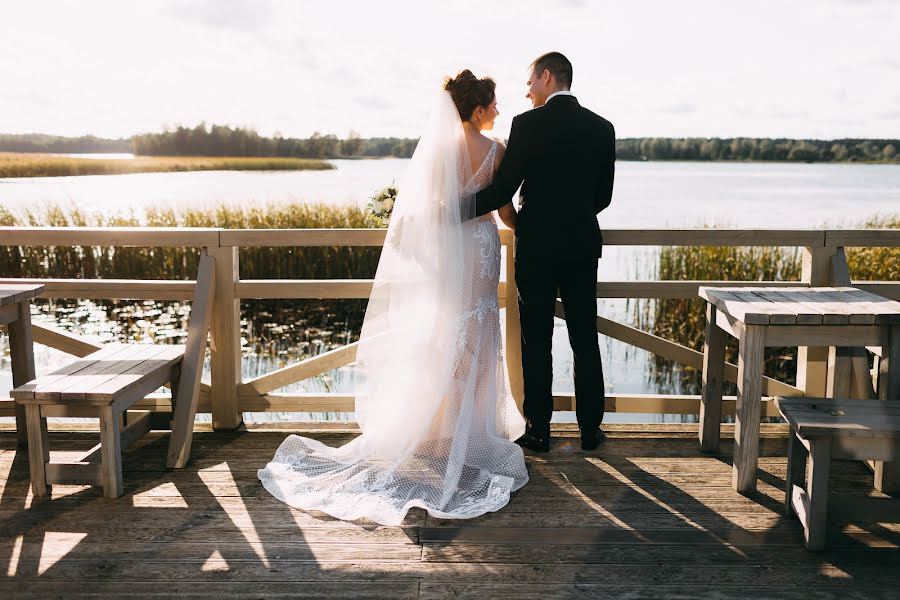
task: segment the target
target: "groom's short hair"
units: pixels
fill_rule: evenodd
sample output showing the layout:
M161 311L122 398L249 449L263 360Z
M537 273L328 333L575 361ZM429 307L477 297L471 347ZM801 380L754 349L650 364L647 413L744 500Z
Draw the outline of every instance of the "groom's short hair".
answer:
M559 86L567 89L571 87L572 82L573 70L571 62L561 53L557 52L549 52L539 57L532 62L531 67L539 76L546 68L554 77Z

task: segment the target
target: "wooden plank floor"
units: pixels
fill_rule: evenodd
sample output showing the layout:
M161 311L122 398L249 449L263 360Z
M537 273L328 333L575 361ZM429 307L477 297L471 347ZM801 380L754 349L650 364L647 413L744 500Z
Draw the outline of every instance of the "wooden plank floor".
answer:
M502 511L468 521L435 520L416 508L400 528L345 522L288 507L270 497L255 477L287 433L287 429L195 434L192 463L180 472L163 468L168 434L154 431L126 453L124 461L125 496L116 500L103 499L100 488L54 485L53 498L36 500L28 492L27 454L16 451L14 432L0 431L0 598L174 597L189 598L541 598L851 598L900 598L900 524L863 515L857 520L831 523L828 551L815 555L804 550L799 523L783 516L786 439L780 426L766 427L761 446L759 493L747 499L731 490L730 441L723 442L720 456L702 455L690 426L654 431L652 427L609 426L610 438L597 452L581 453L572 430L556 430L551 454L527 456L531 480ZM833 469L832 485L842 498L876 497L868 470L858 463L840 462ZM50 432L52 457L65 458L96 443L96 433ZM336 446L355 435L335 430L308 434Z

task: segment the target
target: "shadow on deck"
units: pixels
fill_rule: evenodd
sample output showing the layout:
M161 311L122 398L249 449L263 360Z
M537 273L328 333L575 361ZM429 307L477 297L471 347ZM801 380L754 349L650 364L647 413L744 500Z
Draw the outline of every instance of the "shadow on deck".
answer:
M691 427L609 426L610 438L598 452L581 453L575 431L556 430L551 454L527 456L531 480L502 511L465 522L436 519L415 508L401 528L346 522L290 508L273 499L256 480L256 470L265 465L287 433L287 429L195 434L192 463L180 472L164 469L168 434L153 432L124 454L125 496L116 500L103 499L101 488L54 486L52 499L37 501L29 494L27 454L15 450L15 433L0 431L0 595L4 598L144 597L249 598L276 596L296 598L660 598L776 597L781 598L883 598L900 596L900 524L859 520L832 523L826 553L807 553L798 521L783 516L786 439L782 426L763 427L758 492L748 499L731 490L731 441L723 441L720 456L702 455ZM861 463L839 462L833 468L832 485L837 495L873 496L871 475ZM97 434L57 432L50 435L51 455L59 458L93 446ZM336 446L351 438L352 433L320 430L306 434Z

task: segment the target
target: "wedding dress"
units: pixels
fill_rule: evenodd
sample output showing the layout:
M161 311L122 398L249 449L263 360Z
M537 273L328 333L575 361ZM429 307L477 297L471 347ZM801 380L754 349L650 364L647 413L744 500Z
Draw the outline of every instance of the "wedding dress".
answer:
M363 324L356 365L366 375L357 392L356 415L362 434L337 449L310 438L291 435L280 445L271 462L257 473L264 487L278 499L297 508L320 511L345 520L367 519L385 525L400 525L410 508L421 507L437 518L470 518L501 509L509 502L510 494L528 481L522 449L512 441L523 433L526 425L508 390L502 353L497 292L501 249L497 227L491 214L474 219L474 193L488 185L494 176L496 142L473 174L460 118L448 93L442 91L400 186Z

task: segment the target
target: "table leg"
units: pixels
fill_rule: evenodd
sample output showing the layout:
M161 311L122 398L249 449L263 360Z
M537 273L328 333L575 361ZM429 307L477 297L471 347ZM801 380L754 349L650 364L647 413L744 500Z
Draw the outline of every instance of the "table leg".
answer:
M722 384L723 384L725 356L725 332L716 325L716 307L711 303L707 303L705 339L703 353L702 388L699 421L699 436L701 452L717 452L719 448L721 425Z
M900 401L900 324L888 327L888 339L887 344L883 349L879 367L879 397L884 400Z
M17 387L35 379L35 372L30 311L30 303L26 301L18 304L18 318L8 325L12 372L13 387ZM25 407L17 403L15 409L18 447L24 447L27 443L27 432ZM46 418L41 418L46 429Z
M826 387L826 397L831 398L850 398L851 393L853 348L847 347L837 347L833 346L829 348L828 361L828 371Z
M123 494L123 482L121 460L121 429L119 425L120 415L112 406L101 406L100 410L101 454L104 496L108 498L117 498Z
M888 343L883 349L879 369L879 398L886 400L900 401L900 326L894 326L888 327ZM892 493L900 491L900 456L889 462L876 461L874 465L875 478L874 487L884 493Z
M757 325L747 325L739 341L738 374L738 383L735 432L735 440L732 483L735 490L745 494L756 491L761 403L763 359L765 338L765 326Z
M831 458L831 437L810 439L808 486L808 508L804 525L805 542L808 550L824 550L827 528L827 509L829 497L828 487Z
M794 512L792 504L792 500L794 493L794 486L799 486L802 490L804 486L807 453L806 449L798 437L796 431L790 430L788 437L788 457L786 481L785 508L785 513L788 517L793 516Z

